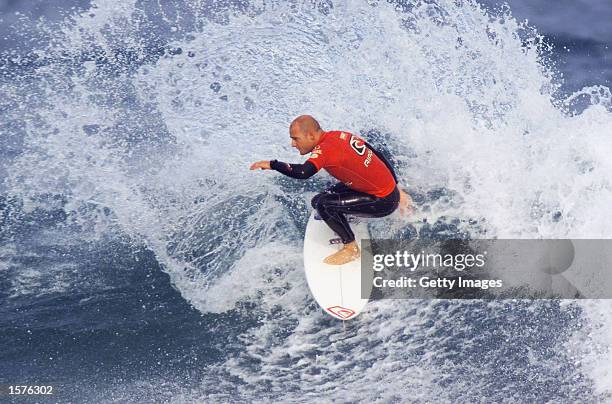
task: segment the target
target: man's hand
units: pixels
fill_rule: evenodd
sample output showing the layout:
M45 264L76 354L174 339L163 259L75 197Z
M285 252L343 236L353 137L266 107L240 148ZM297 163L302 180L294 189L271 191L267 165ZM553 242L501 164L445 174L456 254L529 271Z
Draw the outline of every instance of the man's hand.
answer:
M258 169L267 170L271 169L270 165L270 161L259 161L254 163L250 166L250 170L254 170Z
M407 193L400 189L399 188L400 198L399 204L400 214L403 216L412 216L413 212L413 202L411 198Z

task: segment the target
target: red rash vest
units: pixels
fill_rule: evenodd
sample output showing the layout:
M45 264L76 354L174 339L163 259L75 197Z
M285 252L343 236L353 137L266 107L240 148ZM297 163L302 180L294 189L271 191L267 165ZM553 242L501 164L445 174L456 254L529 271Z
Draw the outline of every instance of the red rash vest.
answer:
M308 160L316 167L317 171L323 168L331 175L352 189L379 197L388 196L394 189L396 184L392 174L383 161L377 157L375 153L366 146L362 138L344 131L331 131L324 132L319 142L312 151Z

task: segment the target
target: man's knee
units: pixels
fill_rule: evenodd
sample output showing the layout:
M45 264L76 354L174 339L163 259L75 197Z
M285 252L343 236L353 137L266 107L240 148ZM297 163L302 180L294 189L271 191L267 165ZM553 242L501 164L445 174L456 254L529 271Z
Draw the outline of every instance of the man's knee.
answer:
M335 198L333 194L326 192L315 195L312 200L311 203L314 209L315 209L320 213L323 211L328 211L332 210L335 203Z

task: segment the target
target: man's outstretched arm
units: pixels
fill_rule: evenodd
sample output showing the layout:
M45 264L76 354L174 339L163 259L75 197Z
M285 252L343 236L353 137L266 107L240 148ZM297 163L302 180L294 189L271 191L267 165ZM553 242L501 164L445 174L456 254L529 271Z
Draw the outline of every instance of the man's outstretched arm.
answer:
M303 164L293 164L281 162L275 160L270 161L260 161L252 164L250 168L251 170L260 169L272 169L292 178L301 179L306 179L311 177L317 172L317 168L312 163L308 161Z

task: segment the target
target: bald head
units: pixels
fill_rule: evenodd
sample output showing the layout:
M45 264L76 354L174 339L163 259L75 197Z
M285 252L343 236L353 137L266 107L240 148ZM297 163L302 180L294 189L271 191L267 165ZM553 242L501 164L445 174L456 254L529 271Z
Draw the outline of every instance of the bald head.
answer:
M322 131L319 124L312 116L308 115L301 115L294 119L290 125L290 133L295 132L293 131L298 131L303 134L307 134L314 133Z
M290 136L292 140L292 146L298 149L301 155L309 153L318 143L323 132L318 122L310 115L301 115L294 119L291 123L289 128Z

